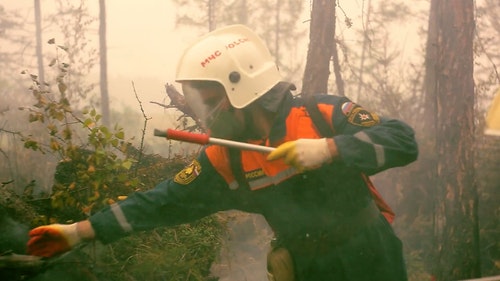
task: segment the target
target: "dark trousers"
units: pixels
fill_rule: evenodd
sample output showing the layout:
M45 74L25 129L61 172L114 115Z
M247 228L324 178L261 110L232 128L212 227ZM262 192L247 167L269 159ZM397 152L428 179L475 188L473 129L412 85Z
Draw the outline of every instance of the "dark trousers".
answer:
M381 215L379 220L355 235L345 242L339 245L330 245L326 242L311 253L302 252L303 249L290 249L294 260L297 281L407 281L407 273L402 251L402 244L398 237L393 232L392 227Z

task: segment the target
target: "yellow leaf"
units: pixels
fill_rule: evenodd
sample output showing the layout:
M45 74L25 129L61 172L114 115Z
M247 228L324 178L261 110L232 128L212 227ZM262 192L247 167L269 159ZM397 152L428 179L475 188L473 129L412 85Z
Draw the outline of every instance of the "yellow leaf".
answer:
M122 163L122 167L126 169L127 170L129 170L131 167L133 163L131 162L133 161L127 160Z
M67 86L63 83L58 83L58 88L60 93L63 94L66 92Z
M86 214L89 214L91 210L91 206L85 206L82 208L82 212Z
M53 151L55 151L59 150L60 146L58 142L57 141L53 139L54 140L51 140L50 146Z

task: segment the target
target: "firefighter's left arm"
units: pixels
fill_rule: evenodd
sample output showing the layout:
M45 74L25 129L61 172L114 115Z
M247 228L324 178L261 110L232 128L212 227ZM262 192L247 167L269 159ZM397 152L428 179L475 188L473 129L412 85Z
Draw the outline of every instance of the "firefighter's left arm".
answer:
M349 167L355 168L366 174L371 175L389 168L406 165L416 160L418 153L418 148L415 138L413 129L401 120L380 118L375 114L368 111L344 97L325 95L320 102L329 105L323 108L331 108L332 112L322 112L324 116L330 116L334 134L334 138L308 139L300 139L283 143L267 156L267 160L275 160L281 158L288 164L300 170L310 170L332 162L342 162Z
M357 105L353 104L351 110L344 112L340 111L334 113L334 125L337 135L333 137L335 148L338 154L338 159L348 166L356 168L369 175L394 167L404 166L416 160L418 155L418 146L415 139L414 130L408 125L401 120L381 118Z

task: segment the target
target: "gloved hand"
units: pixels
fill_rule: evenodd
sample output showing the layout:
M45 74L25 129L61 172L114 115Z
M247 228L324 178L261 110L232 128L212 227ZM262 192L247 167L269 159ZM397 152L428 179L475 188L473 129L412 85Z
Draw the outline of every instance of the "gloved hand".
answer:
M283 157L285 163L294 167L301 171L314 169L319 167L323 164L332 161L332 155L329 148L328 142L326 138L320 139L299 139L295 141L289 141L279 146L272 152L268 155L267 160L275 160Z
M54 224L42 226L32 229L29 233L30 239L27 244L27 252L32 255L44 257L51 257L71 250L76 245L83 241L77 231L77 223L73 224Z

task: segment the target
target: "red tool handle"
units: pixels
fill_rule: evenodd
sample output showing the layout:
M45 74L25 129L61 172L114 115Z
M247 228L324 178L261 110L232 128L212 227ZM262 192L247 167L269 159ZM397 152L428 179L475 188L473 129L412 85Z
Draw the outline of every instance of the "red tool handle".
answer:
M168 129L164 131L156 129L154 131L154 135L156 136L165 137L168 139L183 141L200 144L208 144L209 142L209 135L206 134L192 133L184 131L176 130L172 129Z
M155 129L154 134L155 136L164 137L170 139L188 142L200 144L204 145L207 144L215 144L225 146L232 147L244 150L251 150L260 152L264 153L268 153L272 152L276 148L247 143L211 137L207 134L193 133L171 129L167 129L166 131Z

